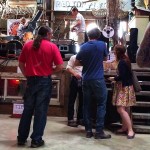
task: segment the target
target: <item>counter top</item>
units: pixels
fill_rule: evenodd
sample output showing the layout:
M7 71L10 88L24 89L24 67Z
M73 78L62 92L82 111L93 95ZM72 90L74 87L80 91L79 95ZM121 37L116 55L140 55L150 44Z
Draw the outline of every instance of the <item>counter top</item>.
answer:
M18 60L4 59L0 59L0 65L3 65L4 67L4 65L13 67L17 67L18 65ZM149 72L150 70L150 68L145 68L147 67L140 68L136 63L132 63L132 69L136 71L143 72L141 71L147 72L145 71ZM66 68L68 61L64 61L64 70ZM108 72L115 72L112 70L110 71Z

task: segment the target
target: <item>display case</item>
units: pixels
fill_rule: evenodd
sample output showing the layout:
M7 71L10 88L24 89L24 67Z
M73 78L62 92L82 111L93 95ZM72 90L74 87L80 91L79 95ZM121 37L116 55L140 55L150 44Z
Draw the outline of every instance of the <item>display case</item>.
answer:
M1 98L5 101L9 100L16 101L20 101L24 100L22 98L24 94L26 86L26 78L25 78L21 76L15 76L6 75L2 76L0 81L1 87L4 87L0 89L1 94ZM52 91L50 105L60 105L60 81L59 79L55 79L53 80L52 81Z
M12 114L13 110L13 104L17 104L21 101L21 103L23 102L22 95L23 97L25 87L26 79L18 69L18 60L6 60L6 63L1 66L0 83L0 113L3 114ZM67 106L69 94L69 86L71 77L69 73L65 70L67 63L67 61L64 61L64 67L62 71L55 73L51 75L53 87L52 85L52 96L48 109L48 113L46 113L50 116L60 116L62 117L67 116ZM4 59L0 59L0 63L4 63ZM15 82L16 85L11 85L14 84L10 82ZM18 109L18 104L17 106Z

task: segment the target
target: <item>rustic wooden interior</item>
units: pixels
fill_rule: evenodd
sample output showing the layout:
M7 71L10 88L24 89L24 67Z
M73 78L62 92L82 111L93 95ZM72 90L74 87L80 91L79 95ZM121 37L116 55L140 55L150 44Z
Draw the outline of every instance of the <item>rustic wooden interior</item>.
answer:
M43 10L43 14L39 22L39 25L43 24L47 24L53 29L54 33L54 39L57 40L57 38L64 40L64 36L66 41L69 38L68 33L70 29L70 24L74 19L70 14L70 12L62 11L55 11L53 7L54 7L54 0L40 0L44 3L38 5L36 0L9 0L10 7L14 7L16 9L20 8L21 11L23 8L32 7L30 12L26 14L18 13L17 15L12 13L8 14L4 14L0 21L1 22L0 27L1 34L7 34L7 19L12 18L18 19L23 16L27 17L31 19L36 11L34 8L35 7ZM150 10L149 8L150 4L150 0L149 0L146 6L147 10L145 9L141 9L135 6L135 1L131 0L132 6L133 6L132 11L127 12L123 12L119 9L120 1L118 0L107 0L107 6L108 10L103 10L105 14L104 16L98 16L94 15L95 11L81 11L84 17L87 25L93 22L99 21L101 24L101 28L103 29L107 23L114 28L114 35L112 38L114 44L118 43L119 38L117 33L118 29L118 24L120 20L128 22L129 17L136 16L140 17L147 16L149 21L150 14ZM150 90L150 69L146 68L142 69L137 66L136 63L133 63L133 68L137 73L139 80L141 85L144 91L137 93L137 98L140 102L137 102L137 106L133 110L133 122L135 118L135 124L139 122L140 118L145 120L140 123L145 125L145 128L141 128L135 125L136 130L142 132L150 132L150 128L146 127L149 125L150 115L149 106L150 108L150 102L148 99L150 96L149 88ZM70 76L65 70L66 65L68 61L64 59L64 70L59 73L53 75L53 80L60 80L60 94L59 92L60 97L59 104L54 104L49 106L48 115L55 116L66 116L67 112L67 106L68 96L69 90ZM17 60L9 60L6 66L0 66L0 73L1 79L9 78L16 79L21 79L25 78L21 74L17 74L17 68L18 64ZM5 114L12 114L13 108L13 104L11 98L7 101L3 100L3 98L1 95L0 106L0 113ZM105 77L109 76L114 75L114 69L109 72L105 72ZM110 85L108 82L109 97L110 99L112 92L112 88L111 90ZM113 113L109 110L110 111L107 115L108 119L111 116L114 122L115 119L110 114ZM142 112L145 107L145 111L146 115ZM144 5L144 3L140 4L140 0L138 5ZM144 97L145 103L141 101ZM68 26L65 25L65 22L68 22ZM1 90L4 90L4 87L0 87ZM4 60L0 59L0 63ZM2 40L0 36L0 41L3 42ZM108 105L109 107L113 107L109 104ZM111 110L116 113L114 109ZM110 123L112 121L106 120ZM59 31L57 30L59 26ZM68 9L71 10L71 7Z

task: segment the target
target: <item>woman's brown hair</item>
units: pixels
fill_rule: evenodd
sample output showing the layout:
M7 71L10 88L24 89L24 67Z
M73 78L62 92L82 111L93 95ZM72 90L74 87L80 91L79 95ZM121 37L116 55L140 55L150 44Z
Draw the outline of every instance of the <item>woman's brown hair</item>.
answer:
M48 33L52 33L52 29L50 27L46 26L41 26L38 31L38 35L37 36L34 40L33 45L34 50L38 50L40 46L42 40L44 39L49 40L51 39L48 39L47 34Z
M123 60L126 62L129 67L130 70L131 68L131 63L128 56L126 54L126 48L122 45L117 44L116 46L115 44L114 50L116 57L117 62L118 61Z

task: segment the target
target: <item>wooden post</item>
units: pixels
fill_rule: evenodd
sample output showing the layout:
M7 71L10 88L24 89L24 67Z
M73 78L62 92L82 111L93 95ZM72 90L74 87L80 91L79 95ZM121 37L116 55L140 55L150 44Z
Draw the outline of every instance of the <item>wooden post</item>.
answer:
M119 13L120 1L118 0L112 0L114 1L107 0L107 5L108 15L107 13L108 21L108 26L109 24L112 28L113 26L114 32L114 36L112 37L113 41L113 43L114 45L118 43L118 24L119 16L118 18Z

